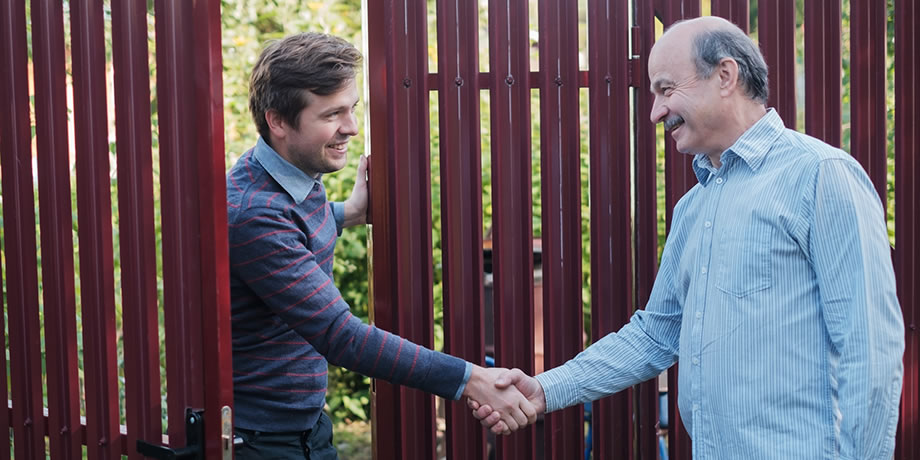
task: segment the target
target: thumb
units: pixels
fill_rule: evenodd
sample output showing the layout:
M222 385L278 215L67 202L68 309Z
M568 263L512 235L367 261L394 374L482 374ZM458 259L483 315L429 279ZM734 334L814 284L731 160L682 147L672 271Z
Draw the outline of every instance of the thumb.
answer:
M495 387L501 389L509 387L510 385L518 383L524 375L523 371L517 368L504 371L495 381Z

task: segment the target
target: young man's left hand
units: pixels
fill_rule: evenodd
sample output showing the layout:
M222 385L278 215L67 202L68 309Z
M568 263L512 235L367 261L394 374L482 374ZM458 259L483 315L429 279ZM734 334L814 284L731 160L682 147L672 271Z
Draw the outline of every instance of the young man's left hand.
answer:
M368 213L369 193L367 179L367 172L369 159L366 155L361 155L359 162L354 186L350 197L344 201L344 227L349 227L366 224L368 223Z

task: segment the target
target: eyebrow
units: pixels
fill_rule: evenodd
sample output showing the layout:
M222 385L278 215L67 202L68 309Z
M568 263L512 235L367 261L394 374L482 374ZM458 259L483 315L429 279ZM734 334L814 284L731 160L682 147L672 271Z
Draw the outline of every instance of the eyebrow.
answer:
M360 101L355 101L355 103L351 105L344 104L339 106L331 107L321 113L321 117L338 111L347 110L356 107Z

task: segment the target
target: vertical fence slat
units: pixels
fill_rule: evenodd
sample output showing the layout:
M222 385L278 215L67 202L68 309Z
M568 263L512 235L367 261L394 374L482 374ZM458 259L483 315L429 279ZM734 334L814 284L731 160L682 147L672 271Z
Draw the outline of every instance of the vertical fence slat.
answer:
M920 362L920 336L917 329L920 318L920 292L917 287L917 282L920 278L920 212L920 187L916 179L920 174L920 161L916 158L920 148L920 94L916 87L920 72L920 35L916 26L920 21L920 8L914 1L895 1L895 8L895 176L896 246L894 262L898 281L898 293L904 316L906 327L905 370L897 447L895 458L905 460L920 458Z
M198 155L195 128L198 122L192 102L197 98L191 80L198 65L193 52L194 29L197 25L192 2L177 0L159 0L155 2L156 28L157 87L162 221L163 306L166 340L168 427L170 445L180 447L186 444L184 416L186 408L202 408L204 403L203 386L203 358L201 344L202 319L200 274L203 267L199 255L199 216Z
M795 71L795 0L761 0L758 4L758 40L769 71L768 85L769 89L768 106L775 108L787 127L796 129Z
M547 368L559 366L582 350L583 321L581 294L582 277L579 96L578 73L578 3L541 0L539 6L540 113L542 201L543 328L545 363ZM546 415L544 422L545 458L576 458L584 450L583 427L583 405L577 405Z
M518 367L531 376L534 371L534 299L532 223L531 150L530 64L528 2L524 0L490 0L488 14L490 70L490 102L493 216L493 296L496 363L504 367ZM536 459L534 428L529 427L510 436L498 438L496 459Z
M805 56L805 129L808 134L818 138L833 146L840 147L841 135L841 47L840 39L841 17L839 0L821 2L805 2L804 8Z
M747 33L750 27L750 11L749 0L711 0L711 11L712 15L722 17L727 19ZM806 2L809 3L816 3L814 2Z
M189 308L202 311L200 329L192 329L194 347L199 349L204 359L195 369L201 376L198 380L202 386L197 389L203 393L205 458L223 458L228 452L224 451L222 409L231 406L233 401L229 274L229 255L223 109L222 60L220 1L194 1L191 13L193 20L187 36L191 36L190 57L195 64L193 75L185 78L185 83L193 95L190 112L194 114L194 122L184 125L186 130L192 130L194 137L188 145L195 154L186 165L191 172L184 177L189 188L198 187L199 209L189 211L186 217L198 226L190 244L201 247L191 255L200 259L200 269L191 281L200 287L197 297L190 297Z
M629 35L628 1L589 0L587 7L589 67L590 196L592 341L596 341L627 323L633 311L631 237L630 146L631 115L629 100L628 62L630 49L628 42ZM632 389L591 403L592 451L594 458L633 458L633 444L624 440L633 438L633 424ZM638 450L643 451L648 445L648 430L641 430ZM639 424L657 423L640 414ZM650 433L654 444L654 426Z
M885 76L886 72L886 2L875 0L850 0L850 74L851 154L861 163L872 180L883 203L886 203L887 177Z
M41 244L45 354L47 378L49 441L51 456L55 458L80 458L80 436L75 434L80 424L77 356L71 194L67 126L66 84L62 3L49 0L32 0L32 41L35 88L36 137L39 183L39 209L41 228L40 236Z
M136 440L159 441L161 430L160 367L156 279L156 265L154 225L153 172L151 145L151 117L147 33L146 0L115 1L112 5L112 28L118 189L119 233L124 348L125 404L128 455L132 460L141 458L135 451Z
M80 269L86 411L86 444L88 457L95 459L120 459L120 444L117 377L113 250L106 106L105 48L103 26L103 5L101 0L75 0L70 3L74 92L73 98L80 253Z
M656 276L658 256L657 153L655 126L650 120L653 97L648 76L648 56L655 39L655 11L651 2L634 2L634 25L639 31L633 35L634 41L632 45L637 63L634 69L638 74L638 86L634 94L635 178L633 203L635 208L634 249L635 298L637 308L646 308ZM640 425L645 424L642 419L651 416L658 429L659 401L659 384L657 379L639 385L639 397ZM640 440L640 459L657 459L658 455L646 456L645 442ZM672 424L668 429L673 433L675 429Z
M25 2L0 2L0 67L5 69L0 75L0 105L8 109L0 110L0 169L2 173L4 248L6 267L7 308L9 335L11 397L14 402L11 415L16 459L37 459L44 456L43 407L41 392L34 389L42 387L41 345L40 340L34 203L30 126Z
M391 5L379 2L366 2L368 25L367 83L369 87L368 113L370 136L370 150L373 165L369 169L369 185L373 203L395 203L395 198L390 190L389 157L391 139L389 106L391 105L389 63L387 39L392 33L388 20ZM371 283L369 314L372 323L379 327L390 330L394 327L396 314L394 298L396 294L395 284L398 272L392 264L395 251L392 242L395 237L392 228L393 213L391 206L371 205L370 248L369 252ZM374 458L400 458L399 444L400 420L398 394L395 387L371 380L372 446Z
M396 0L374 5L369 1L369 17L384 18L370 34L371 55L382 54L386 60L371 63L371 88L377 98L386 92L384 107L371 107L373 152L380 156L371 169L374 201L383 196L391 206L373 210L374 238L378 243L372 256L374 271L374 321L378 326L425 346L433 346L433 319L430 161L426 3L410 0ZM397 386L381 381L374 381L374 447L377 458L427 459L435 456L435 419L433 397L417 390Z
M476 2L456 0L439 0L437 4L439 116L442 220L443 288L445 351L474 363L482 363L485 355L484 330L482 227L482 201L478 67L478 10ZM448 458L484 458L486 446L483 427L470 415L464 401L447 403L446 411L447 425L446 441Z
M3 385L0 389L0 401L7 401L9 397L8 387L7 363L6 352L0 355L0 385ZM5 433L10 433L11 424L10 422L12 418L9 407L7 404L0 413L0 432ZM0 439L0 452L6 453L11 451L10 436L2 436ZM0 337L5 343L9 343L7 340L5 315L0 315ZM0 289L0 309L5 305L3 289ZM3 264L0 260L0 274L4 274ZM0 124L0 137L3 136L4 127ZM0 239L0 246L1 248L4 240ZM0 146L1 149L6 146Z

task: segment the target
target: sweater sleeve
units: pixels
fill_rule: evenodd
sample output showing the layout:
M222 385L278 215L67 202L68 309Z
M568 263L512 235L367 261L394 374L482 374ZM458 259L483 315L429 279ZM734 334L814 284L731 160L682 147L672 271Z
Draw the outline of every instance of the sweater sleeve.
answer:
M230 257L234 272L282 321L304 338L331 363L376 378L426 391L448 399L457 399L468 376L468 363L452 356L433 351L363 322L353 315L332 280L320 266L332 258L334 239L315 253L307 248L307 236L305 231L280 210L264 208L250 208L240 214L230 226Z

